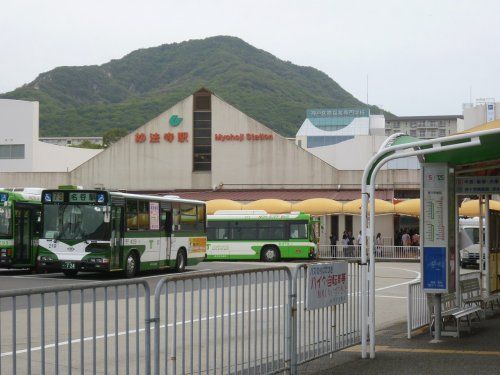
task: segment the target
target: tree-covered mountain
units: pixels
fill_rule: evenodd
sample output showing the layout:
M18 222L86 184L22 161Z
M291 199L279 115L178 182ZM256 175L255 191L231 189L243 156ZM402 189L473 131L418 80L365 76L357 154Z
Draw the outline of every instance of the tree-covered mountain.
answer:
M11 92L0 95L3 98L34 100L40 101L40 120L41 134L45 136L82 136L101 135L110 128L135 129L201 87L205 87L241 110L284 136L293 136L302 122L307 108L336 107L358 107L364 105L324 73L314 68L298 66L282 60L235 37L218 36L200 40L193 40L134 51L124 57L98 66L60 67L39 75L34 81ZM372 107L372 112L378 113L378 108Z

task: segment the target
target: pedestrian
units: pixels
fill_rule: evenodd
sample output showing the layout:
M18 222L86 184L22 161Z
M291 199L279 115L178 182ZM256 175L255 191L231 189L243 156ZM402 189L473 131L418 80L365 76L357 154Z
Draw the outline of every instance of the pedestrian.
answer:
M382 257L382 244L383 246L382 240L381 233L378 233L376 237L376 253L378 257Z
M332 234L330 237L331 254L332 258L335 258L336 256L336 250L337 238L335 234Z

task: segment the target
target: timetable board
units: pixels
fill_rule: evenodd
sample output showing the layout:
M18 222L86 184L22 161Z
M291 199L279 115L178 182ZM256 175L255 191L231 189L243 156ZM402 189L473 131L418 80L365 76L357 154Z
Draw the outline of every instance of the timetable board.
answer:
M431 293L455 292L456 259L455 238L455 185L453 169L445 163L424 163L421 170L422 176L421 199L421 227L422 273L422 285L424 292Z

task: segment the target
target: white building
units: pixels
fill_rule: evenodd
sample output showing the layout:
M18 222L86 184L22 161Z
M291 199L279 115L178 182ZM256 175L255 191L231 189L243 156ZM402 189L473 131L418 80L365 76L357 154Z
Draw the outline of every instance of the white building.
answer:
M82 149L57 146L39 141L39 106L38 102L4 99L0 99L0 172L68 172L98 154L101 150ZM11 186L3 183L1 185Z
M384 115L370 115L369 109L359 108L357 109L314 109L306 111L306 118L297 133L295 141L298 145L329 164L340 170L355 170L362 171L372 156L376 154L383 143L387 138L385 134L385 125L386 121ZM416 158L397 160L389 163L386 169L416 169L420 167Z
M496 119L500 119L500 102L495 102L495 98L488 98L484 99L480 99L476 100L476 104L468 103L463 105L464 129L462 130L466 130L479 125L496 120Z
M451 135L463 130L463 116L459 115L437 115L435 116L404 116L388 119L386 120L385 133L388 136L397 133L404 133L411 136L422 139L429 139Z

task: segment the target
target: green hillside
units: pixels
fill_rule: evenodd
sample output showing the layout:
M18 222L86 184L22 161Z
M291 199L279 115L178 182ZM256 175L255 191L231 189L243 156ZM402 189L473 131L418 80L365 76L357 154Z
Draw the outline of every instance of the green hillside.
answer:
M285 136L293 136L302 122L307 108L330 107L358 107L364 105L325 74L314 68L297 66L256 48L235 37L219 36L205 39L164 45L157 47L137 50L120 59L111 61L99 66L59 67L38 76L34 81L11 92L0 95L4 98L35 100L40 101L40 117L41 135L50 136L102 135L109 128L120 128L133 130L201 87L205 87L236 107ZM378 108L372 108L372 112L378 113Z

